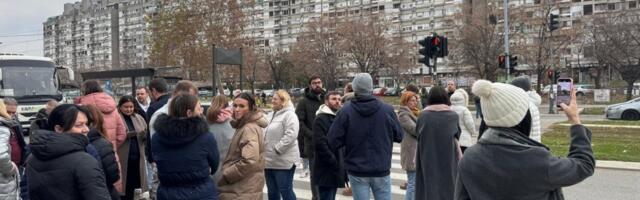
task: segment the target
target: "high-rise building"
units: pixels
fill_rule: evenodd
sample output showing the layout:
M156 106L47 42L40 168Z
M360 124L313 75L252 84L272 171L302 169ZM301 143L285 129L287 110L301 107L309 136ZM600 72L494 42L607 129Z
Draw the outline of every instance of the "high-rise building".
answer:
M64 11L61 15L48 18L43 24L44 36L44 56L52 58L59 65L70 67L78 71L89 71L108 70L116 68L127 68L142 67L145 62L145 39L147 23L144 17L155 12L156 8L156 1L152 0L84 0L74 3L68 3L64 5ZM118 32L117 44L112 41L112 32L116 28ZM118 46L119 56L114 56L113 45ZM118 65L113 65L114 59L119 59ZM117 16L112 15L117 12Z

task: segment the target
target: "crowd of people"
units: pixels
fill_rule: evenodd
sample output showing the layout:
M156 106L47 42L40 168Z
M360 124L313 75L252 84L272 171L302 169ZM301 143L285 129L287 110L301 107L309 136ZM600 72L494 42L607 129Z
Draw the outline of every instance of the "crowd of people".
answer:
M450 81L446 87L434 86L428 91L410 85L400 94L400 105L394 107L373 96L373 79L368 73L359 73L345 88L344 94L324 91L320 77L311 77L302 97L295 105L286 90L276 90L271 99L272 111L265 112L259 108L255 98L247 93L234 93L232 100L223 95L213 97L208 110L203 110L195 85L189 81L179 81L172 92L163 79L154 79L145 87L138 88L135 93L116 100L102 89L98 81L83 82L81 89L83 95L70 104L61 104L51 101L38 113L30 128L30 143L26 143L15 114L17 102L9 97L0 101L0 196L4 199L118 200L123 199L153 199L166 200L189 199L253 200L263 198L263 188L266 184L268 200L297 200L293 187L296 169L301 170L303 177L309 176L313 200L334 200L339 188L345 188L343 195L348 195L357 200L377 199L388 200L392 198L391 166L394 143L400 143L401 165L407 176L405 199L460 199L563 199L561 188L580 182L594 173L595 161L591 147L591 131L580 124L574 90L570 105L561 105L570 123L571 145L567 158L553 157L547 147L540 142L539 96L530 90L529 80L520 76L508 84L477 80L471 89L478 110L475 119L468 107L470 95ZM479 130L474 120L481 120Z

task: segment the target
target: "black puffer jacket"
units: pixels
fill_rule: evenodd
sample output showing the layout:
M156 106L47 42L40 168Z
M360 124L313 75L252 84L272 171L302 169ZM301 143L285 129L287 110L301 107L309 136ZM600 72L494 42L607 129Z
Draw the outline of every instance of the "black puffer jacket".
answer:
M30 144L32 153L27 160L25 175L28 181L29 195L31 200L38 200L42 199L51 200L78 200L82 199L101 200L107 200L111 199L105 183L105 178L99 162L93 157L84 151L89 142L87 137L78 134L58 133L43 130L39 130L32 135Z
M120 173L113 148L112 144L106 139L102 137L97 129L91 129L88 135L89 140L91 144L95 147L100 157L101 161L101 166L104 172L106 181L106 185L111 195L112 199L119 199L119 195L113 184L120 179Z
M296 107L296 113L298 117L300 126L299 131L298 138L299 146L301 150L301 157L313 159L314 155L314 150L312 138L313 137L313 133L312 129L314 121L316 117L316 113L321 105L324 103L324 98L325 92L317 94L310 90L310 88L306 88L304 91L304 97L298 103Z

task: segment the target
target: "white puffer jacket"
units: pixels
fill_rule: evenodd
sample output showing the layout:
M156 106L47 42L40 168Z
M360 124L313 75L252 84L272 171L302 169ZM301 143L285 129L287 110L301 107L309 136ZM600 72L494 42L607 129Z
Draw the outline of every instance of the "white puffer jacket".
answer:
M532 119L530 138L536 141L541 142L541 129L540 116L538 108L540 106L541 102L541 97L534 91L528 91L527 94L529 95L531 103L530 102L529 108Z
M459 121L459 125L461 132L459 142L460 146L469 147L475 144L473 137L475 133L475 124L473 120L473 116L469 110L466 106L465 97L463 93L456 91L451 97L452 107L451 105L452 110L458 114Z
M269 122L268 126L264 129L265 151L265 168L270 169L280 169L287 170L293 168L294 163L300 158L297 138L299 130L299 122L293 106L291 102L289 102L280 110L269 113L267 118Z
M9 128L13 122L10 121L0 116L0 199L13 200L19 199L18 178L18 171L16 166L11 160L11 151L10 142L11 132Z

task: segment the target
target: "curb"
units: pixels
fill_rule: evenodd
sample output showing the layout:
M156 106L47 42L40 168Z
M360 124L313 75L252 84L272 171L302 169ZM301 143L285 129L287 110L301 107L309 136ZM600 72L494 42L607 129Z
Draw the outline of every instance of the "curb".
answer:
M614 125L596 124L582 124L583 126L590 127L608 128L615 128L613 127L620 128L625 128L636 129L640 129L640 126L621 125ZM556 125L565 126L572 126L571 124L561 123Z
M628 162L620 161L600 160L596 160L596 168L609 169L621 170L640 171L640 162Z

